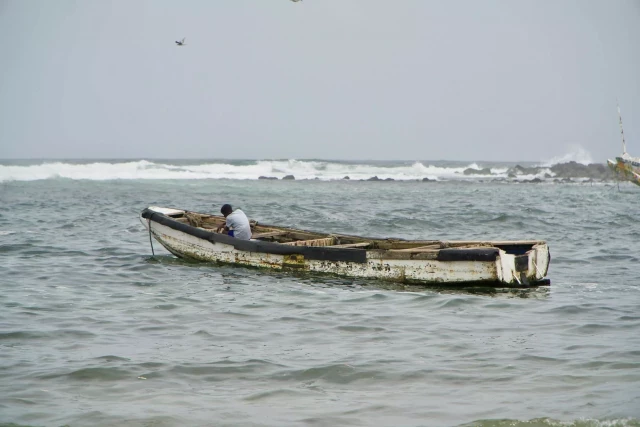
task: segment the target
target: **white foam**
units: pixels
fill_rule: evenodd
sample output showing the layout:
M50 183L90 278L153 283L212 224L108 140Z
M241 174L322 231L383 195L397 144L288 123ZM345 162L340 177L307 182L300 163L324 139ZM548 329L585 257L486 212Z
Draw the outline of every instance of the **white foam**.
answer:
M262 176L281 178L292 174L296 180L309 179L317 179L326 181L341 180L346 176L353 180L366 180L375 176L382 180L391 179L399 181L406 180L421 180L425 178L432 180L464 180L469 181L496 178L507 178L510 168L505 166L495 166L490 168L488 173L463 174L466 169L473 169L479 172L484 168L476 163L462 164L451 166L434 165L427 162L399 163L358 163L298 160L267 160L236 162L213 161L196 164L174 164L170 162L134 161L78 163L69 163L56 161L30 165L0 165L0 182L63 179L104 181L109 180L188 180L213 179L256 180ZM555 176L548 168L555 164L573 160L582 163L590 163L591 159L590 154L579 148L564 156L557 157L538 167L537 173L529 175L518 175L517 180L545 179Z
M58 162L46 162L36 165L19 166L11 165L0 165L0 182L13 181L29 181L61 178L77 180L139 180L162 179L172 180L181 179L257 179L261 176L282 178L287 175L294 175L296 179L338 180L348 176L352 179L366 179L376 176L381 179L408 180L420 180L425 177L431 179L475 179L481 175L467 176L462 173L466 168L480 169L478 165L473 163L463 167L447 167L430 165L419 162L403 165L379 165L371 164L293 160L262 160L246 164L237 164L217 162L189 165L178 165L141 160L116 163L98 162L81 164Z
M548 167L558 164L567 163L573 161L580 164L587 165L593 163L591 154L582 147L578 145L571 145L569 148L569 152L563 155L554 157L547 161L542 163L541 166Z

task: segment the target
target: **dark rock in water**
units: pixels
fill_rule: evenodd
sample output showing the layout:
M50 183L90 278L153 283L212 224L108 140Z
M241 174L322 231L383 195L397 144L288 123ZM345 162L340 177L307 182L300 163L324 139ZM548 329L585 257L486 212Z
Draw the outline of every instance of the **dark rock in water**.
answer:
M591 164L585 165L572 161L571 162L553 165L550 169L557 177L564 178L587 178L610 179L614 179L615 177L612 171L603 164Z
M376 176L374 176L370 178L365 181L381 181L381 179Z
M543 182L543 180L539 178L535 178L527 181L525 182L534 183L539 183Z
M553 177L558 178L586 178L610 180L615 178L611 170L603 164L594 164L584 165L571 160L570 162L558 164L548 167L543 166L525 167L518 165L508 170L507 174L509 178L514 178L520 175L535 175L549 170L554 174L545 173L544 177L548 179Z
M344 178L343 176L343 180L350 180L350 177L349 176L345 176Z
M520 175L534 175L540 172L541 168L539 167L524 167L520 165L516 165L516 166L508 170L509 174Z
M426 178L428 177L426 177L422 179L422 182L434 182L437 180Z
M490 168L477 169L469 168L468 168L463 171L464 176L465 175L491 175L491 171Z
M387 178L383 181L395 181L395 179L391 178Z
M295 176L293 175L287 175L282 178L284 180L295 180Z
M269 177L265 176L261 176L257 179L264 180L276 180L279 178L275 177Z

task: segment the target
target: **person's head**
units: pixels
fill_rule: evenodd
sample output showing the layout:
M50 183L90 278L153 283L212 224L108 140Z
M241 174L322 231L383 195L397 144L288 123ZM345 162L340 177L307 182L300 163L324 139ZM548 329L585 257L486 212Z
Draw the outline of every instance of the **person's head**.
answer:
M233 210L231 205L227 204L224 204L221 209L221 212L225 218L230 214L231 214Z

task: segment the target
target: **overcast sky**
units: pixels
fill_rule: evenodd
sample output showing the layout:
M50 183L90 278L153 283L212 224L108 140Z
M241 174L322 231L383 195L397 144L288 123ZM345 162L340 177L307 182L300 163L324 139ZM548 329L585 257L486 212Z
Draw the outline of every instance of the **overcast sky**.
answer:
M160 0L0 0L0 158L279 158L542 161L583 147L598 163L621 152L615 100L619 97L629 152L640 156L640 0L433 1L423 0L221 0L164 1ZM174 41L186 37L186 46L177 47Z

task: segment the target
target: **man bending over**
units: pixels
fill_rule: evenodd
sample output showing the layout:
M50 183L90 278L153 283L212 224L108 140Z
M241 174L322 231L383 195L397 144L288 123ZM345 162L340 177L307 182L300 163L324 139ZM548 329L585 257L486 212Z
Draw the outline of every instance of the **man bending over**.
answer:
M224 204L221 209L221 212L226 219L226 223L224 226L220 226L217 230L219 232L223 232L235 238L246 240L250 240L252 235L249 220L241 209L233 210L230 204Z

